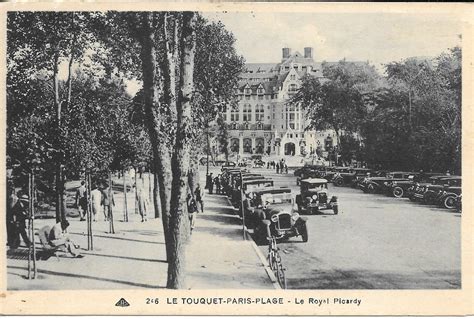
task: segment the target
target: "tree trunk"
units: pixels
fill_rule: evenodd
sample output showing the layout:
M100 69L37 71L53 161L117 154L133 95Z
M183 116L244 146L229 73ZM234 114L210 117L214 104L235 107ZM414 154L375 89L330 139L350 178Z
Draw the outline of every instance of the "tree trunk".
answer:
M160 197L158 175L155 170L153 177L153 201L155 212L155 218L160 218L162 209L161 206L161 201Z
M167 134L170 131L165 129L166 123L166 116L163 111L164 106L160 104L159 92L162 92L162 84L156 63L157 59L155 36L153 30L154 24L151 18L153 13L141 13L142 30L140 39L141 45L141 56L143 72L143 82L144 102L146 118L146 125L148 130L154 158L155 178L155 205L157 205L158 199L156 195L159 191L159 201L161 205L161 212L164 234L166 243L170 242L169 225L169 213L171 193L171 158L167 143L169 140ZM170 260L170 250L168 244L166 246L167 260Z
M169 227L170 227L170 237L171 241L167 244L171 249L168 262L168 273L167 288L178 289L185 287L185 251L184 247L187 236L186 231L189 220L187 213L186 197L188 192L188 182L187 177L189 169L190 153L190 142L192 118L191 116L192 98L194 88L193 81L195 48L196 44L195 31L196 16L194 12L184 12L182 20L182 32L180 40L181 66L180 64L179 91L176 105L177 113L177 128L175 144L172 160L173 163L172 168L173 179L172 184Z
M59 55L60 54L56 53L54 58L53 65L53 80L54 100L54 104L56 111L57 133L56 148L57 152L56 173L55 183L56 185L56 222L60 222L63 218L64 214L63 207L64 197L63 199L64 188L62 172L62 146L60 141L61 131L61 104L59 90L59 80L58 73Z

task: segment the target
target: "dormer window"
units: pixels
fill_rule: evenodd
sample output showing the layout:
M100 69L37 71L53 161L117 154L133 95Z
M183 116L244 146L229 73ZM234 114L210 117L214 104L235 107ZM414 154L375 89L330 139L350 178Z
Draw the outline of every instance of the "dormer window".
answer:
M291 81L292 80L295 80L296 78L296 76L294 74L290 76Z
M245 88L244 93L245 91L245 95L251 95L251 89L249 88Z
M264 94L264 90L263 87L259 87L257 90L257 93L260 95Z

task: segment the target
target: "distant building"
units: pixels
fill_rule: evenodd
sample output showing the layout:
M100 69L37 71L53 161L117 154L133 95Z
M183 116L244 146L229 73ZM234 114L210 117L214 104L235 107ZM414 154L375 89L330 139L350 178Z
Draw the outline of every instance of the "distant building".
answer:
M308 123L304 112L299 106L295 107L286 105L287 100L298 91L302 77L307 74L320 78L323 77L321 63L315 62L313 48L305 47L303 56L299 51L292 54L290 48L282 48L282 59L280 63L248 63L244 72L240 75L239 84L235 91L238 98L238 110L228 109L226 113L226 122L229 128L230 136L229 146L231 153L243 155L248 154L293 155L303 155L314 154L319 146L323 151L334 144L336 139L334 132L330 131L319 132L315 131L304 131Z

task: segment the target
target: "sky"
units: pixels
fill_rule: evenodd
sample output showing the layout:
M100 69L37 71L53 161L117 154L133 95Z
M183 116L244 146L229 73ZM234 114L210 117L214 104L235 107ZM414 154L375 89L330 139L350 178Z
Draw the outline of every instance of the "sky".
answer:
M303 54L303 47L313 47L315 61L337 61L345 58L349 61L369 61L379 68L382 63L401 60L413 56L434 57L451 47L462 44L459 36L462 32L462 26L460 20L448 14L426 14L414 13L410 14L384 13L283 13L253 12L211 13L207 12L202 15L213 21L220 21L235 35L237 52L245 57L247 62L279 62L281 58L281 48L286 47L292 48L292 52L298 51Z

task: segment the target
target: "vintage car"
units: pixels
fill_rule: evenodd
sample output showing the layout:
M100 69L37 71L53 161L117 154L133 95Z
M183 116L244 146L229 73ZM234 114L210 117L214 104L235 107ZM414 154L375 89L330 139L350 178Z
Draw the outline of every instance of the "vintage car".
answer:
M333 196L329 199L327 187L328 181L325 179L313 178L311 179L306 179L301 181L300 190L300 194L296 195L296 202L298 209L298 213L317 213L323 210L331 209L334 214L338 214L338 206L337 197Z
M260 245L268 243L268 238L273 236L280 241L286 240L292 237L301 236L303 242L307 242L308 240L307 218L300 216L295 210L293 198L285 193L282 194L269 194L265 195L265 201L270 204L264 207L259 215L260 219L258 221L253 233L255 242Z
M273 180L265 178L260 177L259 179L248 180L244 180L242 183L242 192L245 193L249 192L253 190L265 187L271 187L275 186ZM238 183L236 187L233 188L231 198L231 203L232 203L234 207L240 207L241 203L241 196L240 183Z
M426 204L438 204L445 187L456 186L461 186L461 176L437 176L430 178L432 184L421 184L417 189L413 195L412 200L416 201L418 200Z
M412 177L409 176L409 179L405 181L393 181L389 183L388 194L397 198L408 197L412 196L416 187L422 183L425 183L429 181L431 177L442 175L442 173L420 173Z
M457 204L458 199L462 194L462 188L459 186L448 186L450 187L445 187L443 191L437 200L438 201L438 205L448 209L452 209L457 208Z
M259 159L255 159L253 163L253 167L255 167L259 168L264 167L266 163L263 160Z
M265 218L261 218L263 211L263 209L283 198L293 198L293 195L291 189L287 187L264 187L260 188L257 188L250 191L246 192L246 197L243 204L244 204L245 224L248 228L253 229L259 222Z
M461 213L462 211L462 194L461 194L456 198L455 207L457 211L457 212Z
M346 172L336 172L332 179L332 183L336 186L341 186L348 185L352 187L356 187L359 181L360 181L367 177L372 171L371 169L363 168L353 168Z
M391 172L387 173L385 177L368 177L361 181L358 185L360 189L367 193L382 193L387 192L390 187L391 183L397 181L406 181L410 179L410 176L414 177L418 173L408 172Z
M326 174L326 167L321 165L305 165L304 167L299 169L295 170L295 175L297 176L296 183L298 185L300 185L300 181L304 179L313 178L320 178Z

